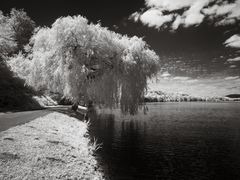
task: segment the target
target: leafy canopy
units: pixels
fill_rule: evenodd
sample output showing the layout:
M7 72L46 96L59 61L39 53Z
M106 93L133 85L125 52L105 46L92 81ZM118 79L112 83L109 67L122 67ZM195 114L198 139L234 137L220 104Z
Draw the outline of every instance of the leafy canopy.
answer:
M22 10L17 10L13 8L10 13L9 15L4 15L2 11L0 11L0 59L4 59L3 58L13 54L14 53L21 51L19 50L24 50L24 45L28 44L31 37L33 33L35 26L35 24L33 20Z
M133 114L137 113L139 103L140 103L147 87L147 79L152 77L158 71L158 57L154 51L150 50L145 41L135 36L131 38L118 34L96 24L89 24L87 20L81 16L77 16L71 17L66 17L57 19L51 28L44 27L39 29L32 38L30 44L31 48L28 57L24 59L22 55L14 58L11 62L16 71L19 70L26 79L28 83L37 89L47 89L51 91L60 93L66 96L73 97L76 101L83 100L85 101L92 100L96 103L111 107L115 107L120 105L122 112ZM28 69L26 67L28 63Z

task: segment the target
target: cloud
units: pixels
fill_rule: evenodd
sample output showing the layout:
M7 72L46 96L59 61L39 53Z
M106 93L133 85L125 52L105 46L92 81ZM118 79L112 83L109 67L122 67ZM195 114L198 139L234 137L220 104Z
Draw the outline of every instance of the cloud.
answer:
M200 1L196 1L190 6L189 10L186 11L183 15L183 17L185 17L184 25L187 27L193 25L200 24L203 20L205 16L201 13L201 11L205 5L206 6L209 2L209 0L198 0Z
M215 26L224 25L235 23L240 19L240 0L236 0L235 2L226 1L222 0L145 0L145 10L141 10L138 12L133 13L130 17L131 20L132 18L135 22L140 21L144 24L150 27L154 27L158 29L167 25L174 30L178 29L180 25L181 26L186 27L199 25L206 19L209 21L215 21Z
M178 15L175 19L173 23L172 24L172 29L175 30L179 28L177 27L181 26L179 25L183 23L183 18L182 20L181 16Z
M239 76L230 76L223 79L227 80L234 80L239 79Z
M223 1L222 4L216 4L211 7L203 9L204 14L205 14L211 17L211 18L215 17L217 18L221 18L221 19L215 23L216 25L220 26L232 24L236 23L236 21L240 19L240 10L239 12L240 6L240 0L238 0L234 2L236 3L227 3L227 1ZM224 17L222 18L220 17Z
M189 79L189 77L179 76L177 76L172 79L176 80L179 80L184 81Z
M227 16L222 20L220 25L223 25L232 24L236 22L236 20L239 20L240 18L240 0L236 0L235 3L232 3L232 10L231 8Z
M146 6L151 8L152 7L157 7L165 10L170 11L181 9L185 7L188 7L192 5L196 0L183 0L179 1L171 0L145 0L145 2Z
M137 22L141 15L140 13L136 12L132 14L131 14L129 18L130 19L135 20L133 21Z
M219 6L221 5L214 4L216 5L211 6L213 7L203 9L204 14L210 15L214 15L219 16L227 14L232 11L235 6L235 4L226 4Z
M168 73L170 72L165 71L167 72L165 72L159 76L163 77L162 78L170 77L172 75Z
M236 68L238 66L234 65L230 65L229 68Z
M230 38L226 40L224 44L228 47L239 48L240 48L240 35L236 34L230 37Z
M173 17L173 15L163 15L163 13L157 9L149 9L149 10L145 12L141 15L139 15L140 19L142 22L150 27L154 27L158 28L162 26L164 24L168 22L172 21ZM135 14L135 18L137 17Z
M234 62L240 61L240 57L235 57L237 58L231 58L227 60L227 62L231 62L229 63Z

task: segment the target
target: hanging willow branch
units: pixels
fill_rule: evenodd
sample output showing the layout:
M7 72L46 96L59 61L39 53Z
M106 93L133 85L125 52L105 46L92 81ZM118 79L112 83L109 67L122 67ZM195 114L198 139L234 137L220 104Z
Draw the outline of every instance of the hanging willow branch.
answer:
M34 35L31 42L33 46L30 56L31 62L31 72L28 78L28 82L34 87L38 87L39 83L45 86L52 91L61 93L66 96L70 96L76 100L92 100L96 103L112 108L120 106L123 113L136 114L147 86L147 79L152 77L158 70L158 57L141 38L135 37L130 38L116 33L104 28L99 25L89 24L87 20L80 16L76 16L57 19L51 28L42 28Z

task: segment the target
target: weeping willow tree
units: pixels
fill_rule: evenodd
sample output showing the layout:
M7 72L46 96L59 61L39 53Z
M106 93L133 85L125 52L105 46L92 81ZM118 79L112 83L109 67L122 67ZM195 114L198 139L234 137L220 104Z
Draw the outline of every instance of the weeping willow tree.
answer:
M102 27L98 24L89 24L87 20L80 16L69 17L57 19L51 28L41 28L35 33L31 40L29 54L25 59L29 64L28 75L26 79L29 84L37 89L47 89L64 95L73 97L75 101L82 100L87 101L92 99L95 103L102 104L108 107L113 107L120 106L123 113L135 114L147 87L147 79L152 77L158 71L158 57L141 38L135 37L130 38L111 31L106 28ZM17 64L18 58L16 58L11 62Z

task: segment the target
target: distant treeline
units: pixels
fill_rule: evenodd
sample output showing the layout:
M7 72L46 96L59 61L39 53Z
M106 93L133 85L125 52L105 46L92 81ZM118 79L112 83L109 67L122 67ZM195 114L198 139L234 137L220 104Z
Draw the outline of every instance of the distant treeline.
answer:
M146 97L144 98L144 102L195 102L199 101L212 102L231 101L240 101L240 98L230 98L226 96L227 97L198 97L186 96L188 97L184 96L186 97Z

